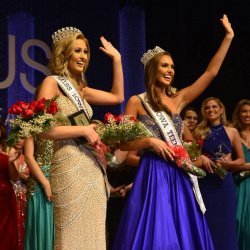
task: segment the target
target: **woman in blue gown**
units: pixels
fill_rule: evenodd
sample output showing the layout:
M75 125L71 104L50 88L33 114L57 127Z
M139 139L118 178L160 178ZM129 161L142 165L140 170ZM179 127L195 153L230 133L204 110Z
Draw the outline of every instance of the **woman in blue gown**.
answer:
M202 200L197 191L193 192L193 185L188 175L173 162L174 153L166 144L167 139L179 141L182 127L182 122L179 115L182 109L200 95L209 84L218 72L221 65L226 55L234 34L226 15L225 14L221 20L226 32L226 35L219 49L211 61L207 69L204 73L194 84L175 93L174 94L171 85L174 75L174 63L169 53L158 47L152 50L147 51L143 56L142 61L145 67L145 83L147 92L139 96L134 96L129 99L125 111L126 114L132 115L142 121L155 136L154 138L139 139L133 142L120 144L120 149L134 151L151 148L151 152L146 152L139 158L134 157L138 164L138 171L132 189L125 207L113 247L114 250L133 249L180 249L185 250L195 249L200 250L205 249L210 250L214 248L203 212ZM166 117L168 120L158 118L156 117ZM162 130L162 127L167 128L168 131ZM194 185L198 179L194 177ZM165 125L161 126L162 121Z
M207 155L202 155L203 166L208 172L205 178L199 180L199 184L202 196L207 210L205 215L213 241L215 249L218 250L238 249L237 243L236 226L235 218L236 214L236 199L232 174L230 170L236 169L244 163L244 158L243 151L241 146L239 133L235 128L229 127L225 127L226 122L225 107L218 98L210 97L203 101L201 109L201 113L203 118L202 122L197 126L196 131L197 138L202 138L204 141L202 152ZM224 179L213 173L212 166L216 167L215 162L223 168L228 170ZM231 153L234 151L237 157L235 160L231 160Z
M239 131L244 154L245 158L245 164L239 167L234 174L234 178L236 195L237 202L236 213L236 220L238 241L238 245L240 250L246 250L250 249L250 100L244 99L239 101L234 110L232 118L232 122L234 127ZM243 175L243 171L246 176L240 177L239 172Z

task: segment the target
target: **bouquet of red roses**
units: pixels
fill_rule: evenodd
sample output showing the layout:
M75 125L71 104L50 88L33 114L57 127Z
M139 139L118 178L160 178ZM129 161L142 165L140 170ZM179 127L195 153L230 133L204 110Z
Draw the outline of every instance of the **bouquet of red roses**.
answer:
M193 140L188 140L183 142L183 145L186 150L188 153L191 160L192 161L196 161L201 154L201 150L204 142L203 140L199 138L200 139L195 140L191 141Z
M200 168L196 167L192 162L190 158L189 154L186 150L184 146L180 145L174 145L174 144L170 142L166 142L167 146L170 147L175 154L174 161L177 165L179 167L181 167L187 172L198 177L204 177L206 176L206 172Z
M152 137L152 135L148 129L144 126L142 122L137 121L133 116L120 114L119 116L112 115L111 113L107 113L104 118L104 123L99 123L96 129L96 132L100 135L101 139L102 142L107 145L112 145L115 143L123 142L127 142L132 140L141 139L145 138Z
M47 99L43 98L37 101L32 101L29 103L19 101L14 105L12 105L8 111L8 113L18 115L15 119L10 121L10 125L11 129L8 140L8 144L11 149L14 145L18 137L25 138L31 135L37 140L37 134L48 131L50 128L50 122L54 121L53 116L59 109L55 101L57 97L51 99Z

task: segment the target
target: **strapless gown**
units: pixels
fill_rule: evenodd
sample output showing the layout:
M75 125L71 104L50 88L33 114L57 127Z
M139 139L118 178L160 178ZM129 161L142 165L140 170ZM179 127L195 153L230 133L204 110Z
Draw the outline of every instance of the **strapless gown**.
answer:
M113 248L115 250L136 250L141 249L168 250L200 250L204 249L209 250L214 249L212 241L205 217L201 212L192 189L192 184L187 174L171 161L166 161L153 152L145 152L141 157L139 162L137 174L126 204L120 223ZM157 125L151 117L147 116L138 117L146 126L150 130L154 132L157 137L162 138ZM174 114L173 119L177 130L180 136L182 123L179 116Z

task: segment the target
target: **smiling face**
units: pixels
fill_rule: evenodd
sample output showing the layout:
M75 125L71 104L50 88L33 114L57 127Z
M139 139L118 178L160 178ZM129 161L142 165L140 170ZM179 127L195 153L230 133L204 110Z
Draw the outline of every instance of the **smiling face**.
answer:
M198 122L198 117L197 113L192 110L187 110L185 114L184 120L188 122L188 125L191 131L193 131L195 129Z
M246 126L249 126L250 124L250 105L243 105L241 108L240 112L239 113L239 118L242 124Z
M84 69L84 65L86 64L88 56L88 49L84 40L80 39L77 39L75 42L75 46L72 54L68 63L68 68L70 75L74 77L77 74L81 73Z
M174 65L173 61L171 57L167 55L163 55L160 60L158 64L158 69L156 77L156 81L157 85L163 85L168 86L170 85L172 80L174 76L175 71L174 70Z
M220 122L220 117L223 111L223 110L218 103L214 100L210 100L205 104L204 111L206 116L210 123L215 124L219 124Z

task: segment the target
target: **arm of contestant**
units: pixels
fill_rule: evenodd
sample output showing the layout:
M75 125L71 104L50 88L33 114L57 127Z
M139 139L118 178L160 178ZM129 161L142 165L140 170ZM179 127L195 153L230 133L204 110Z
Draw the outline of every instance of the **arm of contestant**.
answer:
M46 195L49 201L53 200L52 199L52 194L49 181L48 180L44 175L41 170L36 161L34 157L34 139L31 135L30 137L26 139L25 145L24 148L25 156L25 160L31 172L42 185L44 186Z
M225 127L227 133L230 139L234 150L237 157L235 160L231 160L231 158L224 157L216 161L221 164L223 168L228 169L229 169L234 172L244 170L242 167L245 163L244 153L242 147L239 133L238 132L235 128L229 127Z
M178 109L180 111L186 106L200 95L208 86L217 74L222 64L227 53L231 43L234 36L234 33L230 23L226 15L224 14L222 19L221 20L223 26L225 30L226 34L218 50L210 62L205 72L191 85L190 86L179 91L179 95L177 96L179 104Z
M111 43L107 41L104 37L100 37L103 47L100 47L100 51L101 50L112 59L113 65L113 82L112 87L110 92L107 92L90 88L88 87L84 88L83 98L87 100L90 104L99 105L112 105L119 104L124 101L124 82L122 66L121 57L120 53L115 49Z

